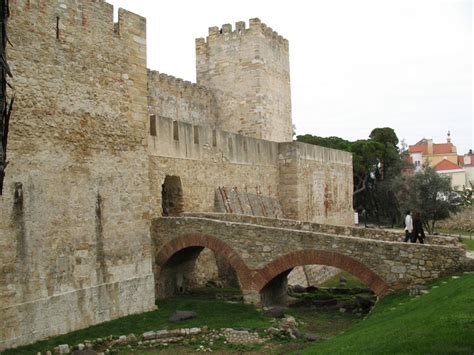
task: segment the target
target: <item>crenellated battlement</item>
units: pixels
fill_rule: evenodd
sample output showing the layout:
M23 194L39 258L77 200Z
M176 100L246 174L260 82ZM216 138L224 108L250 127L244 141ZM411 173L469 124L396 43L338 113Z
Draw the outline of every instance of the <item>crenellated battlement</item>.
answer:
M217 40L224 38L228 36L235 37L253 34L263 34L267 39L279 44L284 50L289 51L289 41L280 35L270 27L269 27L258 18L249 19L249 27L246 27L246 23L243 21L235 22L235 28L234 30L231 24L223 24L221 28L217 27L218 26L209 27L207 39L201 38L196 38L196 46L205 46Z
M257 138L281 142L292 140L291 107L289 52L289 46L288 41L257 18L249 19L248 28L245 22L240 21L235 24L235 29L229 24L225 24L220 28L210 26L207 38L196 38L196 55L197 83L215 90L220 90L236 100L223 104L219 113L224 113L225 117L224 124L226 129Z
M114 24L114 7L104 0L10 0L11 16L8 23L8 36L14 46L8 48L8 62L14 77L10 79L16 97L9 135L9 152L12 163L6 176L4 202L0 205L0 269L6 272L0 289L0 350L33 342L131 314L146 312L155 308L155 289L160 292L162 275L156 274L149 224L152 216L170 212L168 206L175 205L188 212L211 212L216 208L215 193L217 187L225 186L257 198L263 209L272 208L266 201L280 205L286 218L301 219L321 223L352 224L352 161L349 153L292 142L290 75L288 41L258 19L209 28L209 37L196 40L196 83L147 69L146 19L123 9L118 9L118 21ZM250 197L248 206L252 215L260 213ZM169 177L180 183L168 185Z
M207 88L191 82L169 75L156 71L148 70L148 111L149 115L153 115L172 118L175 120L190 122L194 124L205 124L213 126L216 122L216 97L214 92Z
M13 22L17 18L24 20L28 18L31 32L46 36L61 42L72 42L72 37L82 36L86 33L90 36L97 36L98 41L110 36L123 39L130 37L140 44L145 45L145 38L140 39L146 31L146 19L143 17L121 8L118 9L118 22L114 23L114 7L104 0L88 1L62 0L58 1L36 0L10 0L10 8Z
M184 93L191 96L198 95L212 95L212 91L205 87L177 77L157 71L153 70L148 70L148 74L149 82L163 89L171 91Z

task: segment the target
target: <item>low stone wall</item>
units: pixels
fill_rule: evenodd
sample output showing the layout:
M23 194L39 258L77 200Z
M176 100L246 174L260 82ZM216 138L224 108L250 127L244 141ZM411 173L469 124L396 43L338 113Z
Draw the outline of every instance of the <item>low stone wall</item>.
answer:
M189 216L213 219L232 222L247 223L265 226L323 233L334 234L340 236L347 236L386 241L403 242L405 237L404 233L393 231L388 231L383 229L367 228L339 226L306 222L296 220L268 218L255 216L215 213L185 213L184 216ZM454 237L440 235L436 236L429 235L425 239L425 244L442 245L459 245L458 238Z

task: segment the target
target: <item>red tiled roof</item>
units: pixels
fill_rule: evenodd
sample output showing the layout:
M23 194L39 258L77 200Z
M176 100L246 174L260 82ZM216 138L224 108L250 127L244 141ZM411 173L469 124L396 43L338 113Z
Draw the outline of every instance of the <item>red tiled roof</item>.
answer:
M412 153L420 153L427 154L427 148L428 148L426 144L418 144L414 145L410 145L409 148L409 152Z
M453 151L453 144L451 143L446 143L442 144L433 144L433 154L441 154L452 153Z
M445 143L439 144L433 143L433 154L446 154L453 153L454 148L452 143ZM412 153L417 153L428 154L428 145L424 143L417 143L417 144L409 146L409 152Z
M462 169L461 167L454 163L446 159L444 159L436 165L434 167L435 170L440 171L447 170L451 170Z

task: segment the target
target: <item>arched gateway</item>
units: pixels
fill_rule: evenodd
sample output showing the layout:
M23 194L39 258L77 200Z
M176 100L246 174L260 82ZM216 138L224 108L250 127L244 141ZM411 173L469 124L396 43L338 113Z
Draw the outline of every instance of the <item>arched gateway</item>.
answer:
M281 221L273 220L276 227L272 227L272 220L244 216L244 224L236 217L229 221L225 215L211 214L206 216L190 215L179 217L161 217L153 220L152 233L155 249L155 273L157 297L164 297L179 291L180 278L191 270L197 257L203 248L208 248L225 258L236 272L246 302L259 303L271 303L277 300L286 288L286 275L296 266L315 264L333 266L351 273L369 286L377 295L382 296L395 290L429 280L460 269L463 265L464 251L454 240L447 239L439 240L438 245L409 244L397 241L395 235L381 235L380 231L374 230L378 239L370 238L369 233L360 237L350 236L351 228L335 229L331 226L332 233L317 231L322 225L299 224L300 231L294 225L290 228ZM353 227L352 235L360 235L361 231Z

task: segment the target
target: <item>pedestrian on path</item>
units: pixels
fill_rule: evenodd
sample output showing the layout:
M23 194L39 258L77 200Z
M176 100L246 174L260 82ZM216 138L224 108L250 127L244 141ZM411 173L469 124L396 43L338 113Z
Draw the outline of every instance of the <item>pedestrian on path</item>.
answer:
M416 243L417 240L419 240L421 244L424 244L424 240L425 236L422 223L421 216L419 212L416 212L414 217L413 220L413 228L412 239L412 243Z
M405 220L405 238L404 242L412 241L413 223L411 212L409 209L406 213Z

